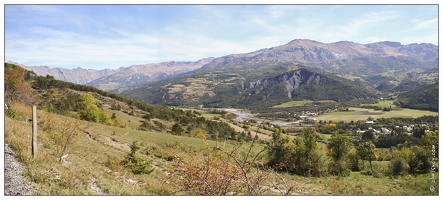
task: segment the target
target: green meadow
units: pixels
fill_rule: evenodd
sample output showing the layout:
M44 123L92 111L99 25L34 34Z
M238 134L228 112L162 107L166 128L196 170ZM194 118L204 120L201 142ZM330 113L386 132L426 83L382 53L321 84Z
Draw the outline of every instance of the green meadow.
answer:
M297 101L292 101L286 102L272 107L275 108L284 108L295 107L312 105L314 102L315 101L309 100L295 100ZM336 102L332 100L320 100L315 102L321 103L327 103Z

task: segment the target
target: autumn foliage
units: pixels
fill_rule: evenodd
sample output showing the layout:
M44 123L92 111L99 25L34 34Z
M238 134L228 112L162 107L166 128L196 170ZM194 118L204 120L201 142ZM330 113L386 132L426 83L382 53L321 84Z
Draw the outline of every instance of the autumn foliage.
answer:
M36 92L32 90L30 81L31 83L32 77L36 75L33 72L12 64L5 63L5 69L4 67L5 77L4 82L5 88L5 103L12 103L21 102L26 104L30 104L37 100L37 96Z

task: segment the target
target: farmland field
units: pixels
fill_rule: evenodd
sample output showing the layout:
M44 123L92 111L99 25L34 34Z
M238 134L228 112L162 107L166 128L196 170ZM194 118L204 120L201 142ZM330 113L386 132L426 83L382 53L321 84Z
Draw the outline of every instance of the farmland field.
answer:
M349 108L349 111L334 112L323 115L317 116L317 120L336 121L345 121L345 122L361 120L365 120L369 117L376 118L374 119L381 118L391 118L395 117L404 118L415 118L427 115L431 115L433 116L438 115L438 112L427 111L419 110L407 109L403 109L399 111L391 111L387 112L379 111L374 111L373 109L357 108Z
M320 134L321 138L325 140L329 140L332 136L332 134Z
M362 106L377 106L381 108L388 107L386 108L392 107L390 108L394 108L396 107L393 102L395 101L392 100L388 100L384 101L381 101L375 104L362 104Z
M309 105L315 102L311 100L298 100L296 101L292 101L283 103L279 105L273 106L273 108L282 108L295 107ZM316 102L323 103L332 103L336 101L330 100L321 100Z

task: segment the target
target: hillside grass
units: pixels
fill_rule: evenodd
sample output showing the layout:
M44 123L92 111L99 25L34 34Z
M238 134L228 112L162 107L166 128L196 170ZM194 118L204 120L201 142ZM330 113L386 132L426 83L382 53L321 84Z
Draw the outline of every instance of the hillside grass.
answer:
M438 195L438 188L433 192L429 191L432 184L430 180L430 174L422 174L415 176L410 176L388 177L385 176L378 178L372 176L364 175L359 172L351 172L350 176L338 178L333 176L317 178L313 177L289 176L294 181L298 183L298 188L300 195L344 195L365 196L396 195L394 196L405 195L412 196L423 195Z
M179 136L151 131L139 131L128 128L121 128L83 121L38 110L38 121L39 125L38 136L38 152L36 158L32 159L31 146L31 133L32 125L28 120L32 115L31 109L21 105L12 107L16 112L17 120L5 116L5 140L16 153L16 157L25 164L25 176L35 184L39 195L99 195L103 194L120 195L161 195L174 190L171 188L163 187L166 176L174 171L175 157L185 157L189 154L196 153L199 157L203 157L209 148L218 146L228 150L240 145L238 152L246 152L249 147L246 143L242 144L231 141L219 142L184 136ZM129 146L135 141L140 148L137 155L148 161L151 161L155 171L150 174L134 174L117 164L130 152ZM65 126L75 126L78 130L73 142L68 145L65 153L69 155L63 163L59 163L60 152L57 148L52 138L57 134L57 130ZM256 144L252 150L253 155L257 153L265 146Z
M218 142L183 136L178 136L157 132L137 131L130 128L120 128L82 121L64 116L49 113L39 110L38 115L39 128L38 135L38 153L35 159L32 158L30 140L31 142L31 124L28 120L31 116L31 109L21 105L11 106L16 112L16 118L5 117L5 142L9 144L16 153L15 155L25 166L25 176L32 181L38 191L36 195L166 195L175 189L164 185L167 176L175 170L173 165L176 157L186 158L186 155L196 153L197 156L202 158L206 156L207 149L217 146L230 150L239 143L230 141ZM280 172L281 177L296 183L296 194L303 195L438 195L438 173L435 173L437 182L436 189L433 193L429 192L431 173L396 177L382 176L377 178L357 172L351 172L351 176L339 178L332 176L318 178L314 177L304 177ZM152 161L154 171L150 174L134 174L117 164L130 152L129 146L135 141L140 148L137 155L148 161ZM59 162L60 153L57 149L50 132L64 126L77 126L78 132L73 142L68 145L65 153L69 155L63 163ZM388 169L388 161L373 161L375 171L382 173ZM252 150L252 154L259 152L265 146L255 145ZM244 143L239 150L245 152L250 145ZM369 169L368 162L365 162L365 169ZM259 159L266 159L265 156Z
M330 121L343 121L348 122L352 121L365 120L369 117L371 117L375 119L380 118L416 118L421 117L426 115L429 116L434 116L438 115L438 112L427 111L421 110L407 109L395 110L387 112L379 111L374 111L373 109L357 108L352 107L347 111L341 111L328 113L324 115L316 116L317 120Z
M321 138L325 140L329 140L332 136L332 134L320 134Z

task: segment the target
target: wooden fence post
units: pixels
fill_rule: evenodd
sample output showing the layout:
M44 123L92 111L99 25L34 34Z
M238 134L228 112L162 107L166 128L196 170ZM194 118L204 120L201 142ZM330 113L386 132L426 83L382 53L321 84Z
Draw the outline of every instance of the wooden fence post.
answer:
M32 152L33 158L35 158L37 153L37 116L36 105L33 105L32 110Z

